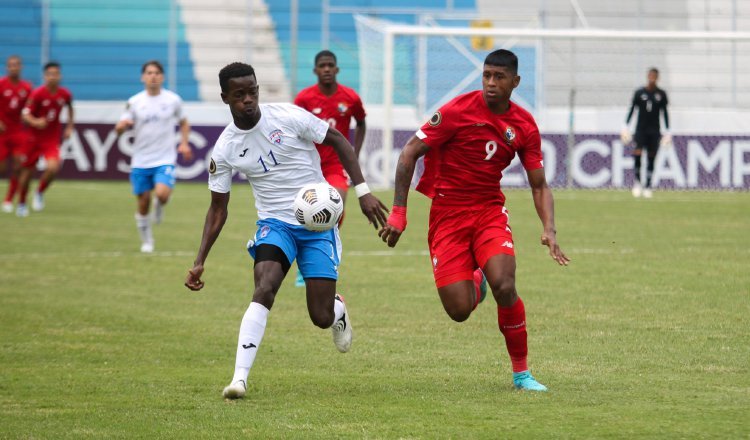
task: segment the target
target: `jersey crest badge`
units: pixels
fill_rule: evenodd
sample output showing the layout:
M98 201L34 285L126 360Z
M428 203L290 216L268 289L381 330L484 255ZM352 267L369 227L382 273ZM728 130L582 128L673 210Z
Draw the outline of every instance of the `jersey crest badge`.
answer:
M216 171L216 164L213 158L211 158L209 165L208 170L210 174L214 174Z
M322 112L322 108L318 107L313 109L312 108L312 113L316 115L320 114Z
M281 130L277 129L269 133L269 137L270 141L276 144L281 144L283 133Z
M438 126L442 121L442 115L440 111L436 111L433 115L428 122L430 126Z
M11 96L12 92L11 90L7 89L6 91L5 89L4 96L9 97L7 96ZM20 92L23 93L23 92L24 91ZM23 96L23 94L20 95Z
M516 134L514 130L511 126L508 126L505 130L504 134L505 140L508 145L512 145L512 144L516 137Z
M348 105L347 107L346 103L338 103L338 104L337 108L340 113L345 113L348 109Z

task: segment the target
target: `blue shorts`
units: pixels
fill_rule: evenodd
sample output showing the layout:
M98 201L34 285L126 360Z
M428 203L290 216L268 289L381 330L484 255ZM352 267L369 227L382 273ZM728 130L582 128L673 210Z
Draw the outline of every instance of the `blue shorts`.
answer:
M166 185L170 188L174 188L175 182L174 169L175 165L164 165L159 167L147 168L131 168L130 180L133 190L133 194L139 195L145 192L153 190L157 183Z
M340 261L341 243L337 226L328 231L320 232L308 231L303 226L293 225L274 219L257 220L258 230L253 238L248 243L247 248L251 256L255 259L255 251L257 246L264 244L274 245L283 251L290 264L296 259L298 266L303 278L323 278L337 280L338 276L338 266Z

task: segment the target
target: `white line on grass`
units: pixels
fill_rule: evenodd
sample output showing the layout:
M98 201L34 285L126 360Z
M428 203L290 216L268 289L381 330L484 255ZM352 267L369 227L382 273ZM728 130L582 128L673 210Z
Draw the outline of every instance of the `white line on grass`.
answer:
M157 257L161 258L184 257L194 257L195 251L179 251L158 251L148 254L142 254L136 251L100 251L78 252L61 252L41 253L37 252L23 253L23 252L0 254L0 260L39 259L51 258L55 259L68 258L111 258L132 257L138 255L149 258ZM355 257L388 256L403 257L418 256L420 257L429 256L428 250L408 251L387 250L373 251L352 250L348 251L344 250L343 257ZM615 249L593 248L575 248L566 250L570 255L581 254L629 254L635 251L631 248Z

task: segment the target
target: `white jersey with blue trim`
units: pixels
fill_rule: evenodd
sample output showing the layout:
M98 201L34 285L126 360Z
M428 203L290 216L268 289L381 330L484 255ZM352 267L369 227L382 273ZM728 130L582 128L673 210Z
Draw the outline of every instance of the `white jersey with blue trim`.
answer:
M145 90L131 97L128 101L126 110L120 119L128 119L134 122L133 130L134 134L133 149L131 163L131 168L150 168L165 165L175 165L177 158L177 149L176 127L183 118L182 101L178 95L166 89L161 89L160 94L153 96L148 94Z
M271 218L297 225L292 206L295 197L300 188L306 184L324 182L320 164L320 158L314 143L322 143L328 130L328 123L292 103L259 104L261 119L251 130L241 130L232 122L224 130L217 141L211 155L208 184L210 191L228 193L231 189L233 172L237 171L245 175L252 187L259 219Z

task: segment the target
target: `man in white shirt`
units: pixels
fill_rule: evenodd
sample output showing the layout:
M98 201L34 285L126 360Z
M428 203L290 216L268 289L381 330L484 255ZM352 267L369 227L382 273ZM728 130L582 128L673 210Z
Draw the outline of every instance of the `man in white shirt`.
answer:
M188 162L192 157L192 151L188 143L190 128L189 124L182 112L182 99L176 94L161 87L164 81L164 69L160 62L151 60L143 64L141 80L146 89L128 99L127 108L114 128L119 135L132 128L134 132L134 138L130 179L137 202L136 223L141 239L141 252L149 253L154 251L154 240L151 226L150 207L153 192L154 213L153 222L159 225L163 218L163 207L167 204L175 183L174 171L178 151ZM175 152L175 126L180 125L180 144Z
M254 291L252 301L243 317L239 333L234 377L222 393L226 399L242 398L246 394L247 379L265 330L268 315L280 286L295 258L306 281L308 313L313 323L320 328L331 328L335 345L340 352L347 352L350 348L353 334L350 319L343 300L336 290L340 245L337 228L322 232L308 231L296 221L292 206L296 194L305 184L324 182L315 142L333 146L352 180L363 213L375 228L385 225L387 207L370 193L351 145L341 133L302 108L286 103L258 105L259 89L253 67L242 63L233 63L223 68L219 75L223 102L229 106L233 119L220 136L213 150L209 167L209 185L211 200L204 226L200 247L193 266L188 272L185 285L192 290L198 291L205 285L201 279L205 261L226 220L233 170L244 174L252 186L258 213L257 232L248 245L248 251L254 259Z

